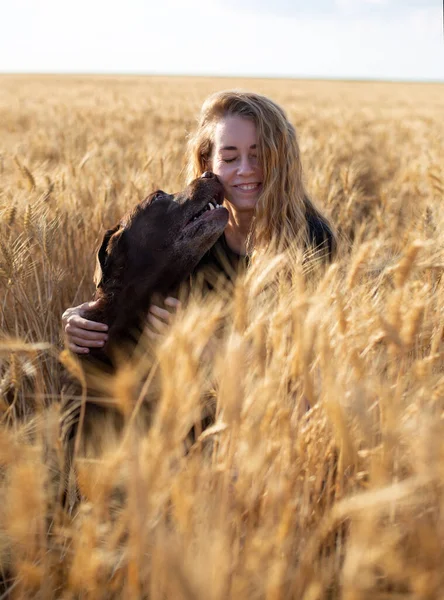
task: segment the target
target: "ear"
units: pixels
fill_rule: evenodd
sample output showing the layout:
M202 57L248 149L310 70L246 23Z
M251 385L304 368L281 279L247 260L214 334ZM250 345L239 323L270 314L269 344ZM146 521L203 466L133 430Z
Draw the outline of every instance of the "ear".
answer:
M121 236L123 231L119 222L114 228L113 228L106 231L100 247L97 253L96 269L94 275L94 282L97 287L102 287L106 268L108 265L109 252Z

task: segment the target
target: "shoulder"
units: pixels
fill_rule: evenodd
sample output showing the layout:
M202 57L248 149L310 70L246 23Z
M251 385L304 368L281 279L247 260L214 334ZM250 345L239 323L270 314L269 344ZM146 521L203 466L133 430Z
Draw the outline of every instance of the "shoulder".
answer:
M336 237L327 219L318 213L310 214L307 215L307 225L309 242L314 250L328 251L327 252L329 260L333 259L336 252L337 246Z

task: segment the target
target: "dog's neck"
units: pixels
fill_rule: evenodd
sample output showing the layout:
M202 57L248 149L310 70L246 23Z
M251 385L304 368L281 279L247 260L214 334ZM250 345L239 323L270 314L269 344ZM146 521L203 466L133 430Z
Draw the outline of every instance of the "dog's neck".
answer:
M139 324L142 316L140 307L142 306L148 311L154 291L149 289L142 299L133 297L122 298L121 293L117 298L110 294L103 295L99 293L95 296L99 303L88 316L89 319L101 322L108 325L108 346L118 343L124 338L131 337L127 334Z
M125 344L130 347L135 345L143 327L144 318L152 303L161 304L167 295L178 291L179 284L169 281L156 282L148 288L144 289L141 295L140 287L132 288L132 286L106 286L106 289L98 288L94 297L98 304L84 315L87 319L100 322L108 325L108 339L104 349L92 349L91 353L95 358L109 363L110 355L115 347ZM138 289L138 293L132 293L134 289Z

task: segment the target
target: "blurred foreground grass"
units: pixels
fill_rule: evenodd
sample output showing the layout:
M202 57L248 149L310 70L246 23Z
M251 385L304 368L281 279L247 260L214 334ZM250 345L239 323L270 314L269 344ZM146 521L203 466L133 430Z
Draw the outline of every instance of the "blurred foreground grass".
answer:
M0 97L0 359L1 363L0 495L0 567L11 598L318 599L442 598L444 588L444 460L443 282L444 86L424 84L112 77L1 76ZM192 302L158 351L156 364L147 358L119 374L113 390L128 422L124 437L116 440L111 428L99 431L103 454L77 460L78 481L85 498L73 515L62 511L63 453L59 440L60 316L65 307L91 298L94 251L104 229L114 224L122 213L157 187L172 192L181 188L185 142L205 95L213 90L237 87L268 94L286 109L298 132L309 191L335 222L341 237L341 254L328 271L305 278L295 256L269 258L239 281L229 298ZM132 413L141 388L154 371L163 386L151 430L140 432ZM184 456L183 440L201 413L202 391L216 404L216 422ZM229 324L210 364L203 350L223 317Z

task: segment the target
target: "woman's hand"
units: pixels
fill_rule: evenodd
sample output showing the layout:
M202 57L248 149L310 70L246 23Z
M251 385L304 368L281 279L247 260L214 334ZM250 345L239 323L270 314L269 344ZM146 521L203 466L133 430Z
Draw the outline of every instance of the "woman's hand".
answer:
M167 297L164 301L165 306L172 308L174 312L165 309L153 304L150 306L148 316L148 321L151 327L148 331L148 336L152 339L158 339L163 337L168 329L175 314L181 307L181 302L177 299L173 297Z
M97 301L90 301L77 306L66 309L62 316L63 329L66 335L67 340L67 344L70 350L78 354L85 354L89 353L89 348L99 348L103 347L108 337L106 333L109 328L105 324L85 319L82 315L86 309L90 309L95 307Z

